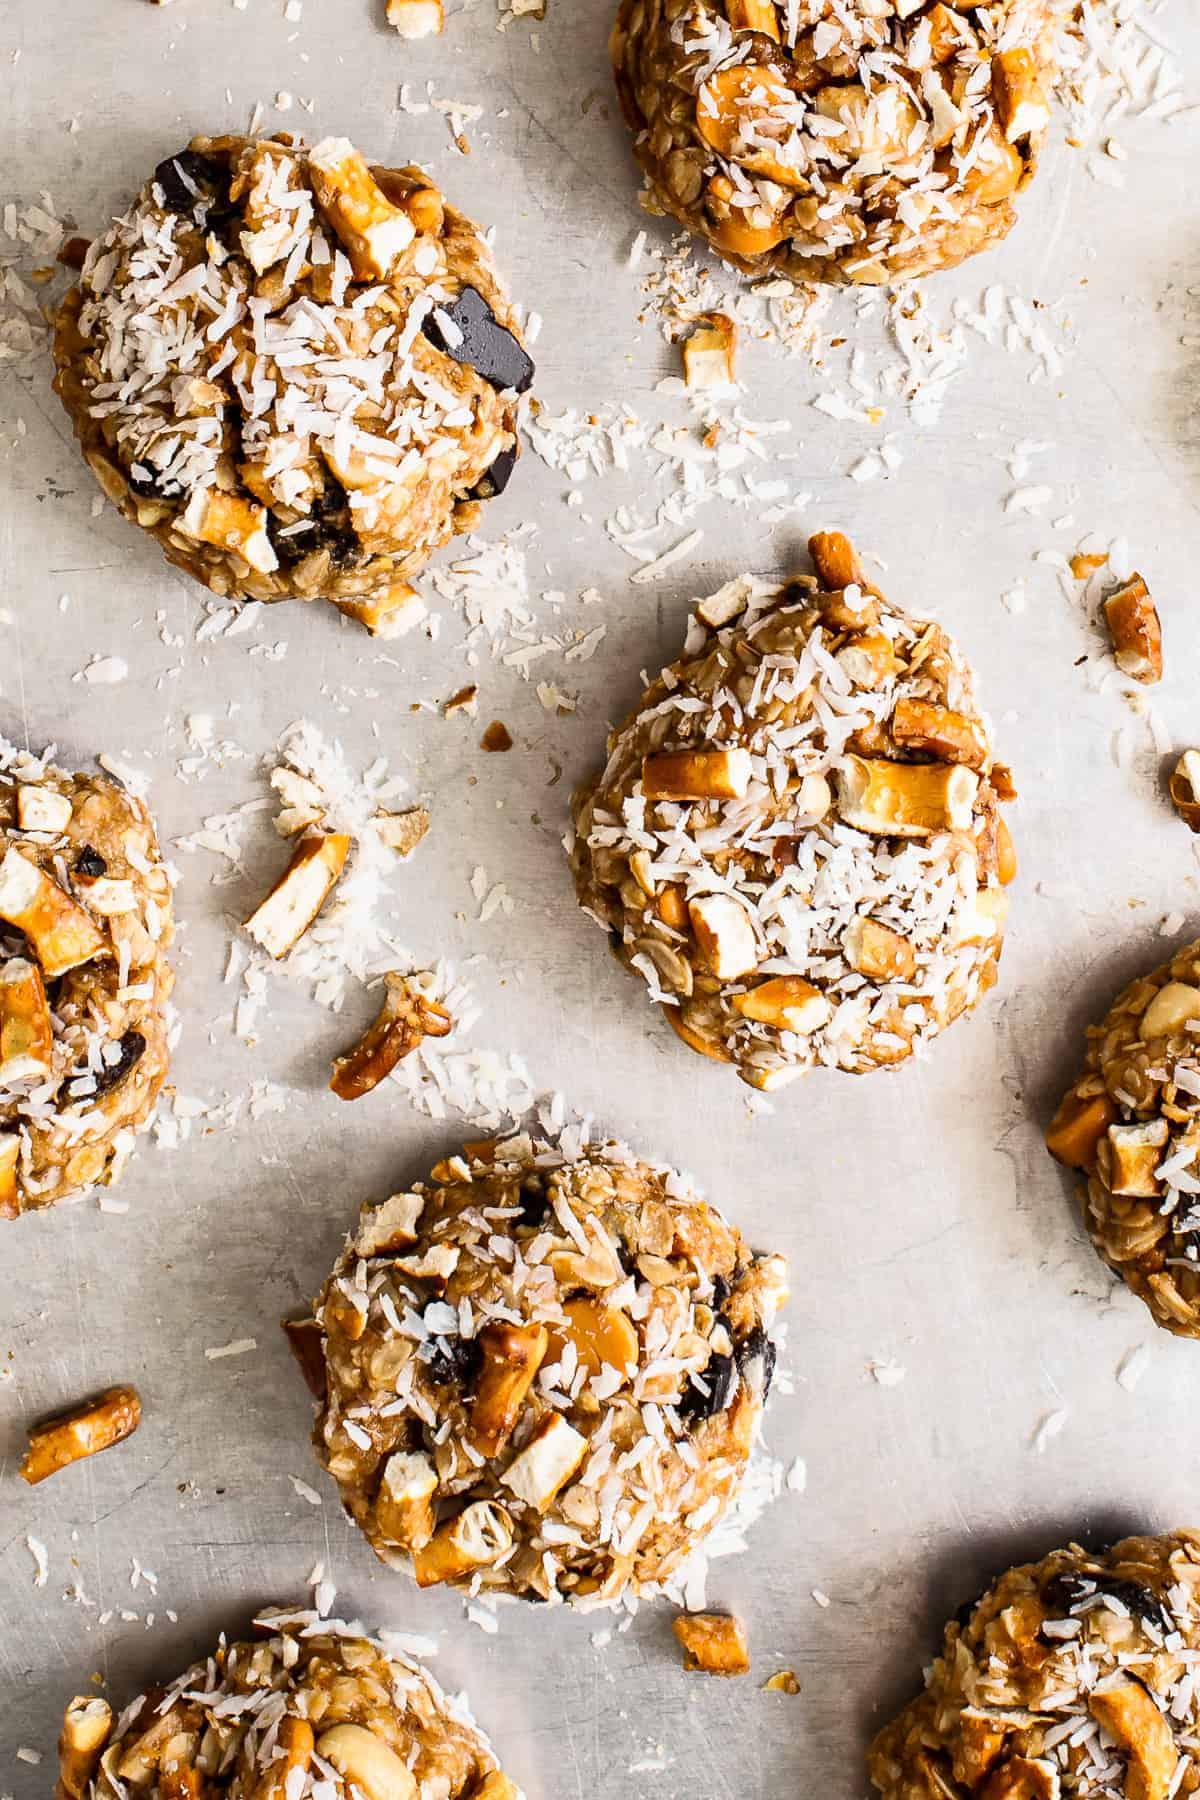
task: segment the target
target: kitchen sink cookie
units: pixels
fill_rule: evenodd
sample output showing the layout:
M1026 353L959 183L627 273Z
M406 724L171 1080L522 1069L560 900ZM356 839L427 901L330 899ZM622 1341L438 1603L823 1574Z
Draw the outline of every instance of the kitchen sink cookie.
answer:
M132 1793L167 1800L217 1800L226 1794L272 1800L522 1800L521 1791L504 1773L461 1699L447 1696L425 1669L387 1641L367 1636L360 1625L320 1618L314 1611L269 1608L256 1617L254 1639L230 1644L222 1636L214 1652L169 1683L137 1698L115 1721L108 1702L97 1696L78 1696L67 1705L60 1742L59 1800L124 1800Z
M1049 94L1054 74L1055 0L996 0L968 5L919 0L622 0L610 44L620 100L648 186L648 203L706 239L726 261L751 274L777 273L801 281L876 284L908 279L956 264L1005 236L1015 222L1014 194L1030 179L1050 119Z
M571 857L581 906L609 931L614 953L641 979L683 1042L708 1057L733 1064L750 1086L770 1091L819 1063L860 1073L901 1062L973 1005L995 979L1015 855L996 803L1012 794L1007 770L993 763L990 730L974 704L971 675L957 646L938 625L910 617L871 588L847 539L833 532L810 540L819 580L801 576L778 588L750 576L737 578L696 607L682 656L648 688L635 712L609 737L607 765L575 798Z
M148 811L141 801L106 774L68 773L0 741L0 1219L10 1219L117 1179L153 1107L169 1066L165 1011L174 980L165 956L172 937L171 887Z
M319 1457L338 1483L344 1506L385 1563L411 1572L421 1587L442 1583L540 1600L603 1603L660 1586L719 1519L740 1487L776 1362L769 1326L786 1293L783 1259L752 1254L736 1231L675 1172L645 1164L613 1142L570 1157L518 1137L472 1148L435 1166L430 1182L367 1208L314 1309L324 1367L324 1390L314 1437Z
M327 138L308 151L285 138L265 139L196 137L186 150L161 162L129 211L96 240L56 320L56 385L96 479L124 515L154 535L168 559L221 595L263 600L327 598L376 630L400 619L415 598L407 584L438 544L479 522L479 501L502 491L517 459L517 403L534 372L483 237L418 168L371 168L345 138Z
M1148 1306L1158 1324L1179 1335L1200 1339L1200 1008L1200 940L1120 993L1100 1025L1088 1028L1085 1067L1064 1098L1048 1130L1046 1144L1057 1160L1086 1174L1083 1220L1101 1257Z
M1132 1537L1094 1555L1075 1544L1007 1572L945 1628L942 1650L926 1673L924 1691L878 1734L868 1753L869 1774L884 1800L1129 1800L1163 1800L1200 1791L1200 1703L1196 1695L1195 1664L1200 1654L1200 1534L1183 1531L1159 1537Z

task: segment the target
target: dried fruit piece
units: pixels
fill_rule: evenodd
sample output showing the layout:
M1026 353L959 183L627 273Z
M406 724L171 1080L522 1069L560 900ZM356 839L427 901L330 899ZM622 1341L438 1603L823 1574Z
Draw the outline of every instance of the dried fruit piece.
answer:
M713 389L734 385L737 327L729 315L719 312L710 312L701 315L691 333L681 344L686 386L693 389Z
M752 764L749 752L739 747L728 749L704 751L659 752L644 758L642 768L642 786L646 799L678 801L713 799L740 799L745 796L752 776Z
M739 63L723 66L699 87L696 100L696 126L701 136L718 154L784 187L807 187L806 178L795 163L783 160L777 152L794 135L799 114L795 95L781 75L767 63Z
M501 753L509 751L513 746L513 739L506 725L501 720L494 720L487 727L481 737L480 746L487 753Z
M356 148L345 138L329 137L312 147L308 160L315 196L348 256L355 276L360 280L386 278L415 237L415 228L407 213L389 201Z
M407 39L415 39L441 34L444 29L444 17L443 0L387 0L386 16L401 37Z
M1200 750L1186 750L1181 755L1169 779L1168 789L1171 800L1178 814L1193 832L1200 832Z
M428 1544L413 1555L413 1570L418 1586L425 1587L459 1579L475 1569L495 1564L511 1550L513 1539L511 1520L504 1509L492 1502L482 1501L470 1505L454 1520L438 1530Z
M562 1326L549 1326L549 1342L545 1360L549 1365L560 1361L567 1342L573 1346L580 1366L585 1367L591 1375L597 1375L605 1365L624 1373L638 1363L638 1338L636 1330L625 1312L605 1305L593 1296L582 1296L563 1302L564 1321Z
M1136 574L1105 598L1103 606L1117 665L1127 675L1144 684L1154 684L1161 680L1163 671L1162 636L1158 614L1143 578Z
M557 1495L578 1471L588 1451L588 1439L574 1429L560 1413L551 1412L535 1429L528 1441L500 1479L520 1500L542 1512L548 1509Z
M686 1671L731 1677L749 1672L750 1659L743 1626L734 1616L711 1613L685 1613L672 1620L672 1629L684 1652L684 1667Z
M44 976L51 980L92 960L109 946L107 940L84 910L54 881L13 847L8 850L0 864L0 918L22 931L30 943Z
M131 1435L140 1423L141 1407L137 1391L128 1385L106 1389L93 1400L79 1405L30 1429L28 1448L19 1472L27 1483L35 1485L74 1463L111 1447Z
M107 1701L97 1696L79 1696L68 1701L58 1743L60 1787L65 1800L83 1800L98 1767L113 1724L113 1713Z
M1046 1145L1051 1154L1068 1168L1089 1169L1094 1166L1098 1144L1118 1115L1114 1102L1104 1093L1082 1098L1072 1091L1067 1094L1058 1109L1046 1133Z
M300 1778L290 1779L295 1771L308 1772L316 1744L309 1720L289 1712L280 1720L275 1740L275 1753L254 1796L254 1800L288 1800L304 1786ZM160 1800L162 1800L162 1782L160 1778ZM197 1782L197 1795L201 1791Z
M384 975L386 998L379 1013L352 1050L334 1060L330 1087L340 1100L355 1100L374 1090L404 1056L411 1054L427 1036L442 1038L450 1032L453 1022L447 1011L398 973L391 970Z
M41 973L37 966L24 958L15 957L0 966L0 1086L11 1086L16 1082L41 1079L50 1074L53 1063L53 1028Z
M289 952L317 917L344 869L351 845L350 836L339 833L307 835L297 847L284 875L245 923L245 930L274 958L280 958Z
M499 391L527 392L535 374L533 361L515 335L499 323L483 296L474 287L466 286L451 306L438 306L425 320L422 328L427 336L455 361L468 366Z
M730 25L735 31L746 30L759 32L778 42L780 38L778 19L774 0L727 0L726 11Z
M478 1339L483 1361L471 1414L471 1437L475 1448L485 1457L494 1457L510 1437L532 1383L546 1355L549 1339L546 1327L539 1324L520 1326L500 1322L485 1326Z

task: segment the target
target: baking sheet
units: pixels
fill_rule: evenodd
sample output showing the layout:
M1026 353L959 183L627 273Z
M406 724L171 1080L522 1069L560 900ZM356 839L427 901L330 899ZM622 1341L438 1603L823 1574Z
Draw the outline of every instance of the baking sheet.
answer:
M1083 1026L1125 979L1197 928L1196 856L1161 793L1159 743L1194 743L1200 647L1193 620L1200 463L1195 119L1118 121L1109 132L1129 159L1054 145L1009 243L926 290L942 325L996 284L1031 304L1062 358L1061 370L973 333L935 422L891 399L882 427L829 419L811 401L847 384L843 335L859 346L869 382L898 360L881 309L865 321L842 295L824 321L823 367L755 343L743 355L746 416L787 421L788 485L812 500L782 524L718 503L654 542L704 536L657 584L631 585L634 565L603 528L618 504L646 498L647 470L583 481L529 457L485 521L488 539L520 530L540 627L606 633L591 660L518 668L470 647L453 607L439 637L380 647L321 608L274 608L242 636L197 641L207 602L110 511L92 517L93 489L40 369L31 383L0 367L0 728L69 762L102 751L147 774L164 843L266 791L258 764L295 717L315 718L361 769L383 750L433 808L434 830L396 886L396 929L419 958L463 962L484 1010L473 1041L524 1057L533 1079L650 1153L683 1164L759 1244L787 1251L795 1274L787 1359L795 1381L768 1418L771 1452L807 1463L807 1491L786 1491L740 1557L715 1565L709 1594L747 1620L755 1673L730 1685L682 1675L664 1604L595 1645L612 1620L503 1608L494 1635L465 1620L460 1596L415 1592L353 1537L308 1450L309 1404L275 1323L319 1285L356 1204L420 1173L470 1129L420 1116L391 1088L349 1110L323 1094L329 1057L371 1007L354 997L339 1021L295 987L274 987L253 1048L234 1036L225 967L231 927L279 866L265 816L239 870L180 850L177 1091L209 1108L176 1152L144 1145L111 1216L88 1204L25 1219L0 1236L0 1795L47 1793L61 1704L97 1672L118 1701L244 1625L256 1603L299 1597L318 1561L339 1587L336 1612L437 1637L439 1679L464 1687L531 1798L862 1796L865 1735L915 1686L941 1620L999 1568L1067 1539L1197 1522L1196 1348L1162 1334L1092 1256L1037 1130L1077 1059ZM595 761L605 728L679 642L689 599L745 568L784 573L811 529L837 523L884 560L893 597L938 612L969 649L1023 797L1014 817L1023 865L1000 990L928 1060L889 1078L814 1077L755 1115L740 1084L680 1050L573 906L560 845L570 787ZM277 0L183 0L163 10L136 0L10 0L0 17L0 198L38 199L92 231L193 130L242 129L260 101L266 126L350 134L380 161L423 161L458 205L493 225L514 294L543 315L538 390L549 410L623 402L646 420L687 415L657 384L678 371L626 259L638 229L663 246L670 234L636 212L636 180L608 87L603 0L549 0L547 18L498 31L492 0L454 7L444 39L405 46L366 0L305 0L297 23ZM1039 552L1070 552L1086 530L1127 540L1164 613L1168 677L1138 718L1115 681L1097 693L1103 646ZM24 1422L114 1380L137 1382L146 1422L128 1445L30 1492L15 1478ZM1200 73L1200 16L1180 2L1155 15L1190 82ZM409 104L445 98L484 108L460 154L442 112L398 110L401 81ZM265 1080L285 1104L222 1130L220 1108ZM233 748L180 778L197 713ZM482 687L477 721L415 710L471 680ZM129 678L116 688L77 678L94 653L127 658ZM478 867L513 898L484 925L469 882ZM884 433L903 459L894 473L848 478ZM499 716L517 739L508 756L481 756L479 731ZM1134 1392L1115 1381L1121 1359L1144 1343L1151 1360ZM544 709L538 679L580 696L573 714ZM798 1698L759 1691L785 1665L800 1677ZM1036 512L1003 504L1031 484L1053 489ZM46 1544L50 1575L38 1588L27 1534ZM256 1350L212 1360L204 1353L247 1336Z

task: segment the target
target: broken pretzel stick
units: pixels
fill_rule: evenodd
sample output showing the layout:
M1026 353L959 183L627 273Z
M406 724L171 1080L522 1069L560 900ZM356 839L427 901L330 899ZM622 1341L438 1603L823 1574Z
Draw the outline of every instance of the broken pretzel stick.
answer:
M110 1448L132 1434L140 1423L141 1405L137 1391L128 1385L106 1389L95 1398L31 1428L28 1448L19 1472L27 1483L35 1485L74 1463Z
M354 1100L372 1091L404 1057L412 1053L426 1036L442 1038L451 1032L453 1021L443 1007L423 994L398 972L390 971L385 975L386 997L379 1014L354 1047L334 1060L330 1088L341 1100Z

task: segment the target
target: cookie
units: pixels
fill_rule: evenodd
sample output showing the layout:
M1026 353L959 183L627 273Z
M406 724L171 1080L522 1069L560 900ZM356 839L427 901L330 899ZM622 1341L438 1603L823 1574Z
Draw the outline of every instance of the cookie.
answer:
M786 1290L783 1259L752 1254L736 1231L674 1171L645 1164L615 1142L570 1157L518 1137L468 1149L436 1166L429 1181L367 1209L315 1305L323 1390L314 1441L348 1511L383 1562L412 1573L421 1587L442 1583L545 1601L603 1604L660 1586L714 1526L740 1487L776 1362L769 1327Z
M10 1219L117 1179L154 1107L168 1068L167 1004L174 980L165 954L173 935L171 886L148 811L142 801L102 772L71 774L0 742L0 1219Z
M1200 1338L1200 1124L1200 940L1120 993L1100 1024L1088 1029L1085 1067L1064 1097L1047 1133L1047 1146L1059 1161L1087 1175L1082 1207L1085 1225L1100 1256L1148 1306L1158 1324L1181 1336Z
M634 713L609 737L607 765L575 797L571 857L580 905L608 931L616 957L641 979L682 1041L705 1056L732 1064L747 1083L769 1092L819 1063L859 1073L900 1063L970 1008L995 980L1015 855L997 803L1012 792L1007 770L994 763L990 732L974 701L971 674L958 647L938 625L908 616L871 587L848 540L831 532L810 540L819 580L801 576L779 588L750 576L737 578L696 607L682 655L647 689Z
M155 537L166 557L219 595L264 600L326 598L373 629L396 628L414 599L408 582L448 536L478 524L481 500L502 491L515 464L517 402L534 372L479 227L450 206L419 168L370 168L345 138L327 138L309 151L285 139L229 137L201 138L159 164L129 211L96 240L56 319L55 383L95 477L123 514Z
M941 1653L927 1670L924 1692L877 1735L868 1755L870 1777L885 1800L1161 1800L1200 1789L1200 1707L1195 1694L1194 1669L1200 1650L1200 1534L1184 1531L1160 1537L1132 1537L1094 1555L1075 1544L1003 1574L971 1609L946 1626Z
M1054 74L1055 9L1052 0L998 0L964 7L919 0L622 0L610 44L618 92L647 184L649 209L667 213L710 243L726 261L751 274L780 274L805 282L881 284L948 268L1004 237L1015 222L1014 196L1030 179L1050 120L1049 93Z
M314 1611L267 1609L255 1619L255 1639L228 1644L222 1636L210 1658L132 1702L115 1722L107 1700L83 1695L68 1703L60 1744L59 1800L122 1800L132 1792L187 1799L254 1795L260 1800L502 1800L523 1800L459 1698L448 1697L425 1670L387 1642L365 1635L361 1626L318 1617Z

